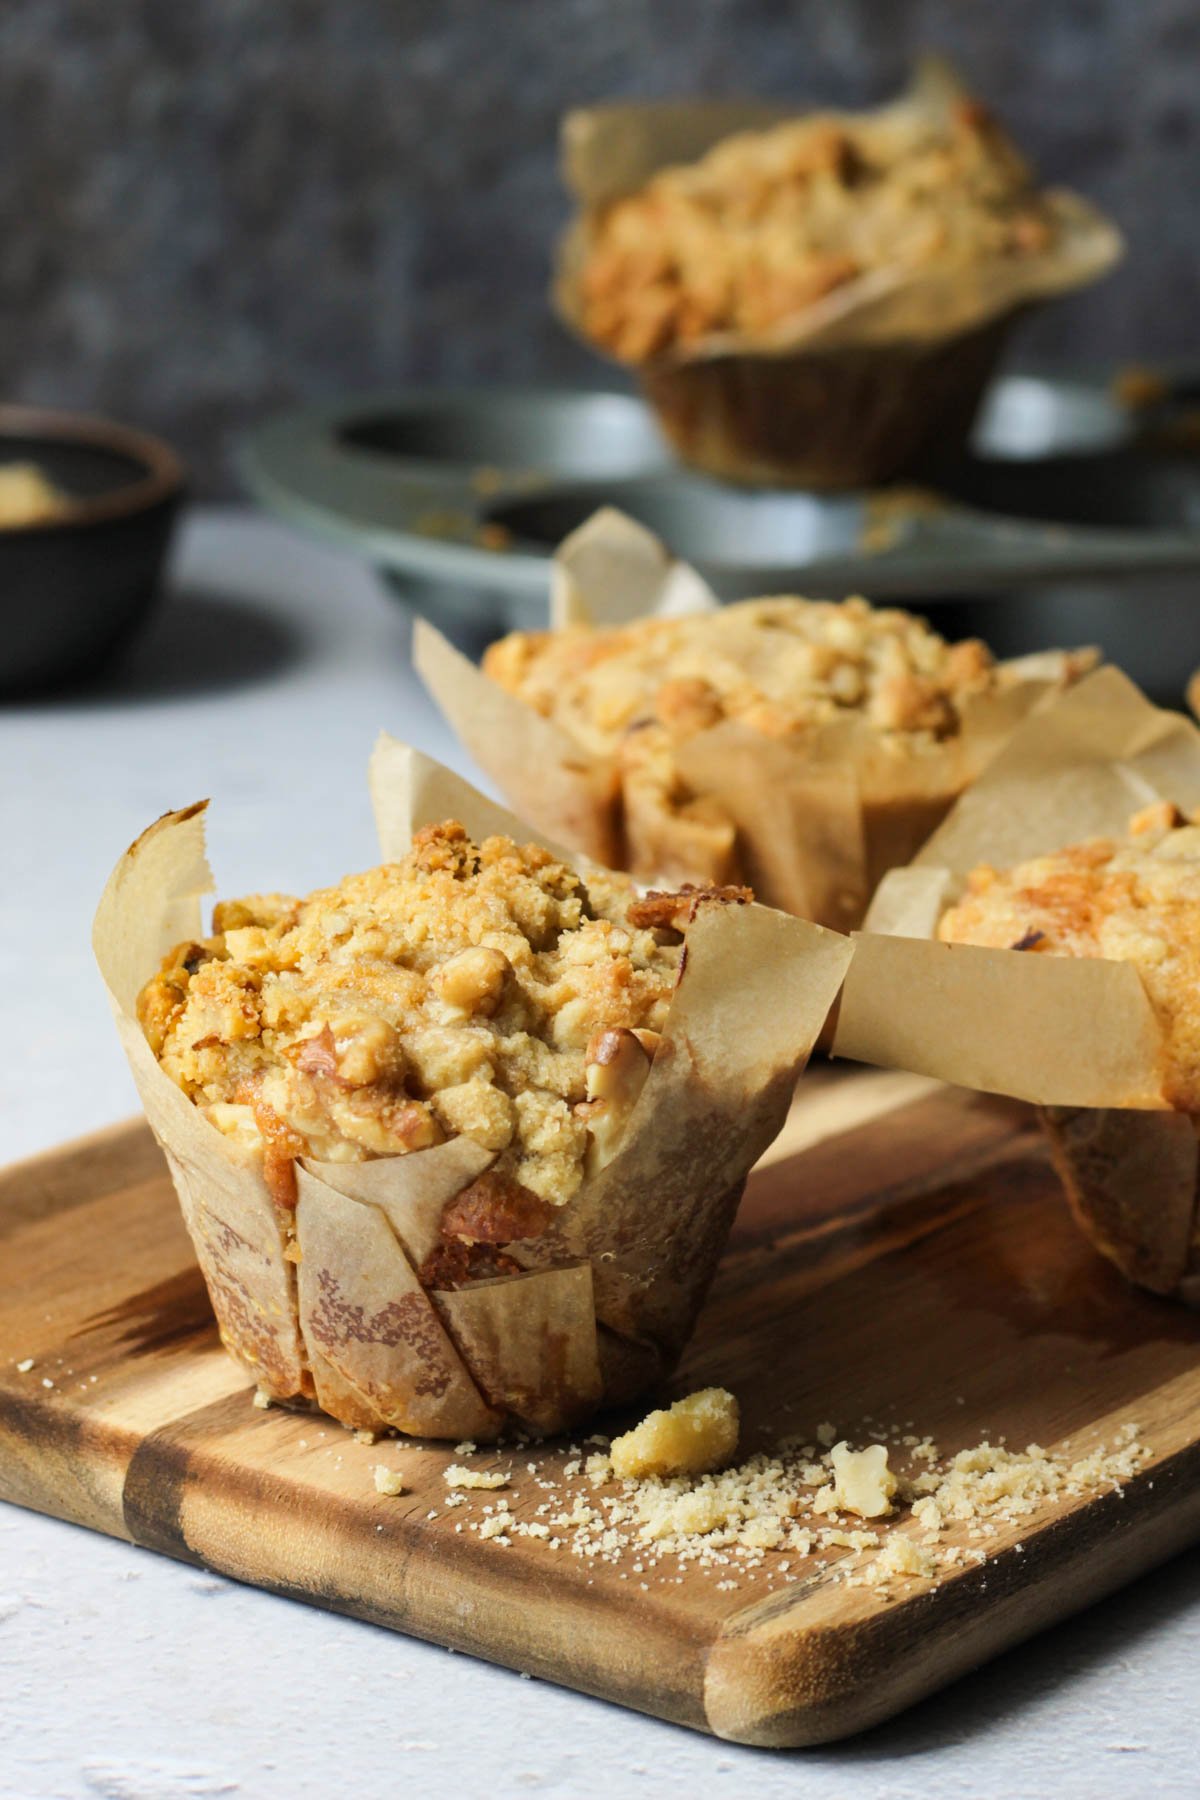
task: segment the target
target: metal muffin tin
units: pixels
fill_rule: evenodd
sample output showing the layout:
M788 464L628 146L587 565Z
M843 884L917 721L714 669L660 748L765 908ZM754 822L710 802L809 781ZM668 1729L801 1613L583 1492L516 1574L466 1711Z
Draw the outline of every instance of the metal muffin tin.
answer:
M295 411L254 430L240 445L241 474L260 503L294 521L354 547L380 568L398 593L460 634L543 624L550 554L559 540L603 503L617 505L649 526L728 598L773 592L936 600L1007 594L1034 586L1114 582L1200 570L1200 457L1152 452L1137 440L1131 416L1111 396L1108 384L1015 375L998 380L987 399L967 458L940 481L937 492L830 495L743 489L709 480L674 463L642 402L619 393L525 389L415 390Z

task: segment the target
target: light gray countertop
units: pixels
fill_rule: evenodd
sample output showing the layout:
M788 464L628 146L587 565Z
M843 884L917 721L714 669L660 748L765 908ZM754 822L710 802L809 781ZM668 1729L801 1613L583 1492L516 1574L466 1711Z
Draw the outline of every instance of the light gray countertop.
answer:
M577 1796L602 1789L610 1800L654 1793L743 1794L900 1800L1052 1794L1061 1800L1123 1794L1196 1795L1195 1674L1200 1665L1200 1552L1189 1555L855 1743L796 1753L764 1753L729 1746L356 1622L261 1593L55 1521L0 1507L0 1795L6 1800L200 1800L225 1795L302 1800L401 1793ZM313 887L375 857L363 771L380 726L467 770L408 668L408 619L355 562L242 512L198 513L180 542L171 597L152 633L104 693L0 709L0 837L6 862L0 889L0 982L6 1055L0 1093L0 1153L8 1161L137 1110L87 946L91 910L117 853L160 812L209 794L211 859L224 891Z

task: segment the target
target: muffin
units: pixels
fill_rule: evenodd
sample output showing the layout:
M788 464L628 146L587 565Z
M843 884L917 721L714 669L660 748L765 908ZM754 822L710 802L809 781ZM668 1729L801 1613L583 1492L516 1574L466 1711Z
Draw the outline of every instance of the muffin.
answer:
M748 883L764 902L843 930L859 924L874 887L888 867L907 862L1022 717L1093 661L1090 651L998 664L978 639L949 645L920 618L855 597L839 603L778 596L719 607L677 616L645 616L612 628L578 621L549 632L516 632L488 648L480 674L424 624L415 637L416 665L469 748L517 806L548 833L644 880ZM585 576L582 613L603 617L618 609L598 552L611 553L613 579L656 605L681 590L680 571L650 534L609 512L582 529L560 552L560 577Z
M1021 727L909 866L889 873L872 901L839 1009L834 1052L1025 1100L1038 1107L1076 1218L1094 1245L1139 1286L1200 1304L1197 1210L1200 1026L1193 1015L1200 945L1200 733L1184 716L1154 707L1119 670L1096 670Z
M196 897L210 886L203 850L203 807L165 816L119 862L96 915L96 949L148 1117L165 1150L226 1346L271 1400L318 1406L354 1428L492 1440L507 1429L548 1432L576 1424L605 1402L632 1398L674 1363L705 1292L748 1170L782 1123L795 1079L834 999L850 952L844 940L765 910L743 889L641 894L625 876L572 865L438 767L383 739L371 765L384 863L301 899L275 893L219 903L205 933ZM782 984L785 1002L764 1021L764 997Z
M984 865L969 873L965 895L945 912L937 925L940 942L1014 949L1034 956L1103 958L1133 965L1145 988L1161 1031L1162 1096L1175 1115L1054 1107L1041 1109L1057 1168L1076 1216L1100 1249L1132 1280L1159 1293L1179 1292L1200 1304L1200 1213L1196 1207L1200 1118L1200 825L1164 800L1136 812L1123 838L1096 837L1000 871Z
M714 474L746 482L845 487L892 478L960 445L1013 318L1033 301L1097 277L1117 259L1120 239L1101 217L1071 194L1044 190L1001 127L941 64L929 61L908 98L862 115L821 112L730 129L731 110L627 107L571 115L564 125L564 161L583 211L564 247L557 288L560 309L589 344L636 370L667 435L684 459Z

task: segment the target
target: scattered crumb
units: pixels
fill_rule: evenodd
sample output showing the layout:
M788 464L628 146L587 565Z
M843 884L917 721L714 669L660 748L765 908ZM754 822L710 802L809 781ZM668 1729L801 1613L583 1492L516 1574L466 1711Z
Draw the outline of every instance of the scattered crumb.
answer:
M507 1486L508 1477L507 1473L468 1469L460 1465L450 1465L444 1472L444 1479L448 1486L459 1489L498 1489Z
M465 1440L455 1445L455 1454L462 1456L475 1453L477 1447L475 1442L471 1440Z
M254 1407L263 1410L269 1409L272 1404L272 1398L263 1388L259 1387L254 1392L252 1403Z
M353 1435L356 1442L369 1446L375 1444L378 1440L380 1435L374 1431L366 1428L354 1429Z
M375 1490L380 1494L392 1497L403 1495L406 1491L400 1472L378 1463L374 1468L373 1473Z
M444 1505L461 1509L452 1528L507 1547L522 1537L611 1572L645 1592L655 1583L679 1585L689 1570L724 1594L757 1583L759 1593L803 1581L833 1581L874 1591L883 1602L908 1583L944 1580L980 1567L1001 1550L1024 1549L1032 1517L1065 1500L1115 1492L1152 1456L1132 1423L1122 1427L1113 1441L1081 1455L1066 1442L1050 1453L1033 1444L1020 1453L987 1441L944 1459L930 1438L863 1420L861 1431L876 1440L857 1450L830 1427L785 1439L735 1466L680 1475L620 1476L619 1438L608 1453L583 1454L578 1444L569 1445L564 1462L554 1455L525 1464L532 1501L519 1517L508 1501L453 1491ZM510 1476L451 1465L444 1473L449 1488L493 1490L507 1485ZM850 1527L839 1512L878 1522L871 1528ZM837 1440L819 1452L810 1440L830 1434Z
M739 1427L738 1401L725 1389L711 1388L697 1391L664 1410L652 1412L634 1429L611 1444L612 1472L621 1478L667 1477L715 1472L728 1464L736 1451ZM595 1459L588 1458L589 1472Z
M49 1377L43 1377L41 1385L42 1385L44 1389L53 1389L55 1386L54 1380Z
M838 1437L838 1432L836 1426L827 1422L821 1422L816 1429L817 1442L823 1447L828 1449L834 1444Z
M17 1371L23 1374L28 1373L35 1367L35 1362L33 1358L26 1358L16 1364Z
M917 1544L910 1538L898 1533L889 1535L868 1573L868 1579L872 1585L884 1584L892 1575L928 1579L934 1575L936 1568L935 1556L926 1548Z

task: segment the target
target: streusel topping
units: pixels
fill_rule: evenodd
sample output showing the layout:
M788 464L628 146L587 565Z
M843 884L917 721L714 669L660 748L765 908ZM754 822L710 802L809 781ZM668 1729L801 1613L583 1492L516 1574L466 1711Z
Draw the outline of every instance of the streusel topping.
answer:
M1055 242L1055 217L1011 141L979 103L962 99L942 121L893 112L853 119L823 114L729 137L693 165L664 168L637 193L615 200L591 221L580 283L583 326L590 336L621 358L636 363L724 332L764 338L825 296L870 272L959 266L1044 252Z
M1167 803L1156 803L1132 817L1127 840L1093 839L1000 871L984 864L970 873L964 898L944 914L937 933L943 942L1016 949L1026 953L1096 957L1132 962L1137 968L1166 1035L1167 1063L1164 1086L1167 1099L1180 1110L1200 1115L1200 827Z
M515 633L490 646L483 663L486 673L595 754L610 754L628 734L657 726L673 741L731 718L774 738L791 738L855 712L883 733L945 738L959 729L961 700L994 687L999 673L986 646L975 639L949 645L921 619L898 609L875 609L861 597L834 602L782 597L742 601L709 613L673 619L646 619L615 629L570 628L557 632Z
M542 1229L548 1209L568 1202L639 1091L657 1044L680 966L681 931L630 923L634 887L619 876L594 873L585 881L544 849L496 836L474 845L461 825L451 820L419 831L408 856L301 899L270 894L217 905L210 939L177 945L139 996L138 1019L163 1068L220 1131L263 1153L268 1183L282 1204L293 1198L296 1156L343 1162L410 1153L462 1134L496 1156L485 1176L459 1197L455 1235L466 1241L509 1242Z

